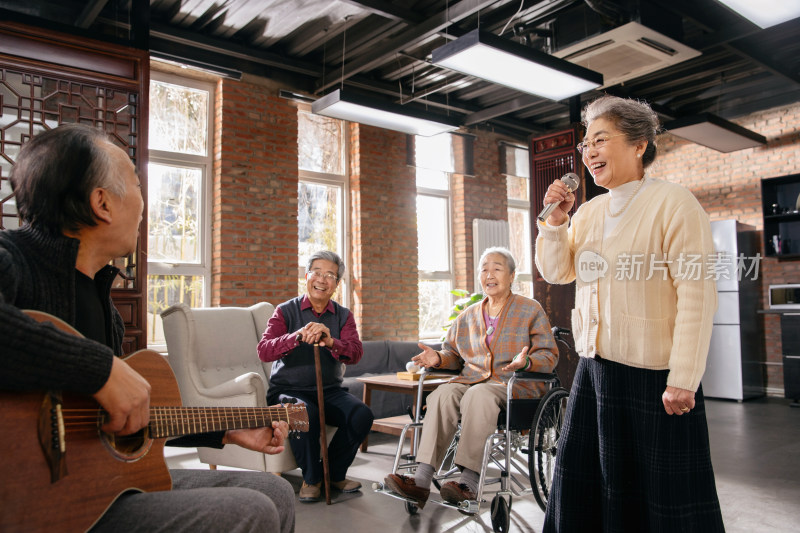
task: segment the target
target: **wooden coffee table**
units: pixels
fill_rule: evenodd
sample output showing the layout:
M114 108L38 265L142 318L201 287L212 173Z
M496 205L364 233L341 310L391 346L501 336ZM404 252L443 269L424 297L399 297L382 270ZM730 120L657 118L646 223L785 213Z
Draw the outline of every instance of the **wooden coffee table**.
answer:
M394 373L384 375L361 377L355 378L359 381L364 383L363 402L370 407L371 395L373 390L403 393L414 396L418 389L419 381L398 379ZM404 426L413 421L406 415L402 415L374 420L371 430L399 436ZM424 380L423 391L431 391L441 385L450 381L456 374L432 373ZM360 448L362 452L366 452L368 447L368 436L363 442Z

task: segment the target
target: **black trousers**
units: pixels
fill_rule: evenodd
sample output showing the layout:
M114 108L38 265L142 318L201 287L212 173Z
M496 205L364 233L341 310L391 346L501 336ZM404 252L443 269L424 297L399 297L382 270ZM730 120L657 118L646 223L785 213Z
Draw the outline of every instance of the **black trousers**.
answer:
M572 386L565 419L559 439L553 482L542 533L724 533L712 466L702 388L695 395L696 407L682 416L667 415L661 401L669 371L641 369L602 359L589 359L581 357Z
M328 447L331 482L344 481L347 470L352 463L360 446L370 431L374 418L373 414L369 407L341 387L324 388L325 416L326 424L338 428ZM287 389L277 391L269 390L267 402L271 405L296 397L299 404L306 404L309 421L309 432L298 433L299 438L291 437L288 441L298 465L302 470L304 481L308 484L314 484L322 481L324 472L321 457L319 437L320 433L318 404L316 391L295 391Z

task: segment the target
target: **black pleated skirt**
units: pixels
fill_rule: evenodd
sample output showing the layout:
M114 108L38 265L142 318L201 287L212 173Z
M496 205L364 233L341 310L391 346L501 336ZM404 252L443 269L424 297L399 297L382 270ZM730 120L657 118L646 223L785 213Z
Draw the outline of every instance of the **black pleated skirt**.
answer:
M602 359L580 358L569 399L567 413L560 437L553 483L548 503L543 533L591 532L670 533L715 533L724 531L710 455L707 425L702 389L697 390L695 408L685 416L666 415L661 398L666 386L668 371L640 369Z

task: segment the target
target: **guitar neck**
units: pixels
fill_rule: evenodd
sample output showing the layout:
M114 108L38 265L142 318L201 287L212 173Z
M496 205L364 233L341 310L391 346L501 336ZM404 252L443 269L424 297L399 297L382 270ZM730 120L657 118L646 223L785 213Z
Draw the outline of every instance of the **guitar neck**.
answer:
M151 419L148 425L151 438L167 438L199 433L270 426L273 421L286 421L292 430L301 429L294 426L293 413L287 407L254 407L250 408L232 407L151 407Z

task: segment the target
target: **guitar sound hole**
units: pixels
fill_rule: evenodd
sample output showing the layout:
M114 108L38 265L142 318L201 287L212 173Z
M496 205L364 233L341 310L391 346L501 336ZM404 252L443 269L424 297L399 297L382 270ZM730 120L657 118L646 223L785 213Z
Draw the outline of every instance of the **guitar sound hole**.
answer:
M101 431L100 436L102 441L111 454L119 460L127 462L133 462L138 460L147 454L151 446L153 441L149 436L149 432L146 428L132 435L120 436L106 433Z

